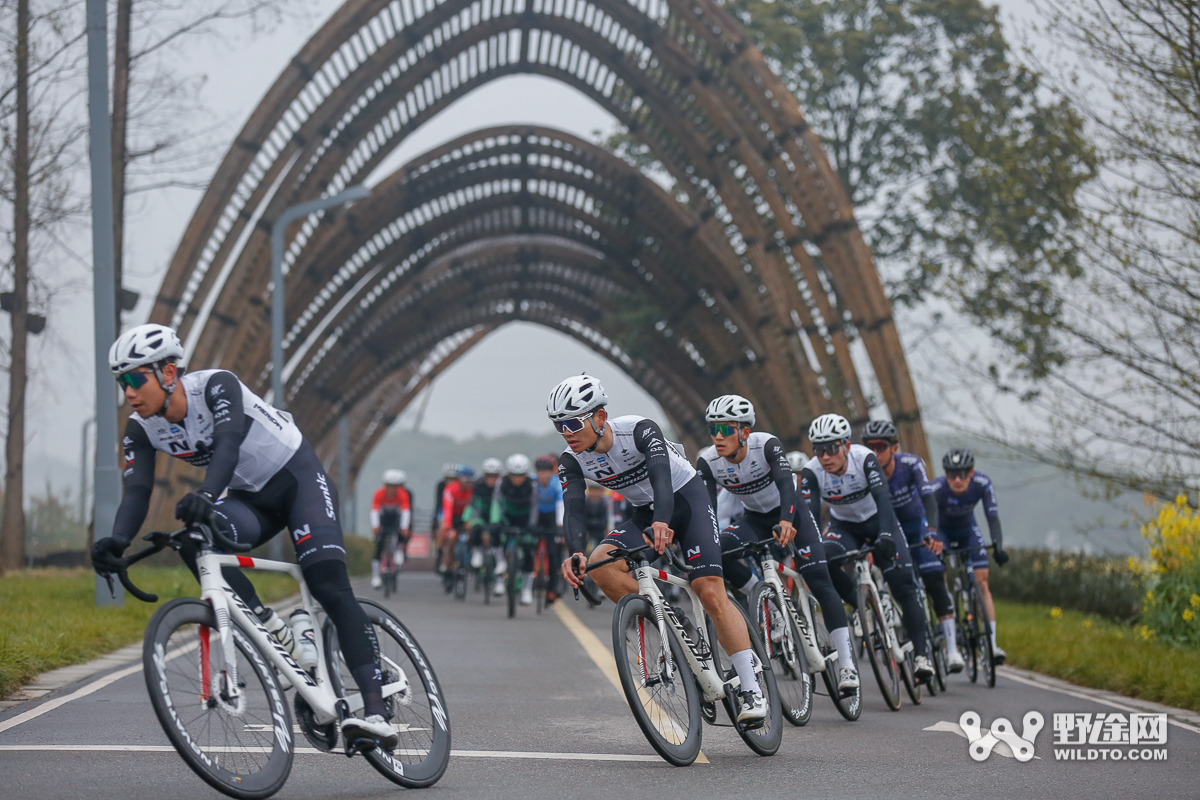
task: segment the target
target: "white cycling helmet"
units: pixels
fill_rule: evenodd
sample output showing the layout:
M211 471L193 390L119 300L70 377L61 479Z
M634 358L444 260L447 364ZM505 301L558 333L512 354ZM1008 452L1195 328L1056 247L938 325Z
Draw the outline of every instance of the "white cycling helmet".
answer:
M451 478L455 478L457 475L459 465L455 463L448 463L443 464L443 477L448 479Z
M397 469L389 469L384 471L382 478L384 484L400 486L405 484L407 475L403 470Z
M485 458L482 463L481 468L483 475L496 475L500 474L503 468L502 462L497 458Z
M842 416L838 414L826 414L814 419L810 425L808 435L813 444L826 442L847 441L851 438L851 427L848 421Z
M530 460L526 455L520 453L516 453L509 456L506 460L505 468L507 474L511 475L518 474L530 474L532 467Z
M797 450L788 452L785 456L789 464L791 471L798 474L807 460L805 454Z
M549 395L547 402L547 412L550 419L556 422L580 416L607 405L608 398L598 378L584 374L566 379L556 386Z
M157 366L165 361L183 359L184 349L175 331L169 327L157 324L144 324L135 327L120 336L110 347L108 358L111 371L118 376L142 366Z
M705 413L705 420L710 423L729 422L752 425L756 422L754 408L751 402L742 396L734 394L719 396L710 402Z

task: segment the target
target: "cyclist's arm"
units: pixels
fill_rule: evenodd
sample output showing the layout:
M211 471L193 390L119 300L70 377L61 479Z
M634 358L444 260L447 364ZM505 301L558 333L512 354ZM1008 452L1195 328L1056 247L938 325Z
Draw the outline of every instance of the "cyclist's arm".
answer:
M705 458L702 457L697 459L696 468L705 486L708 493L711 507L715 510L717 507L717 484L709 463Z
M140 530L148 512L154 480L156 453L141 425L130 418L127 422L123 444L125 453L124 492L114 520L112 536L126 548ZM102 538L99 531L97 537Z
M671 465L665 437L657 423L648 419L643 419L634 427L634 436L635 448L646 456L648 472L648 479L651 485L653 500L653 522L669 523L674 511L674 494L671 473Z
M454 519L453 509L455 499L453 489L455 483L448 482L443 492L442 499L442 513L441 522L443 527L447 528L451 527Z
M381 487L374 494L370 511L370 525L373 531L380 528L380 510L385 490Z
M764 455L770 465L770 475L777 487L780 497L780 521L792 522L796 514L797 502L794 479L782 444L777 438L773 437L764 442Z
M233 477L239 458L241 445L247 434L249 421L245 418L241 384L231 372L221 370L214 373L206 385L203 397L213 416L212 453L200 490L215 498L225 491Z
M821 497L820 486L816 476L809 468L802 468L800 478L802 497L808 507L810 515L816 520L820 520L821 508Z
M896 519L886 475L876 456L872 453L865 458L863 468L868 481L869 490L877 508L880 534L894 535L900 530Z
M925 512L928 528L932 532L937 530L938 524L938 507L935 494L935 486L929 479L923 459L917 458L913 474Z
M557 494L555 510L556 514L556 524L559 528L564 524L565 512L565 498L563 489L561 483L557 488Z
M564 510L564 531L569 553L582 552L586 535L586 480L577 460L565 453L559 456L559 477L561 481Z
M997 550L1003 550L1003 538L996 494L994 484L988 479L985 484L983 498L984 510L988 525L991 538Z
M411 500L411 496L406 490L402 490L400 495L401 501L400 527L402 531L410 530L412 517Z

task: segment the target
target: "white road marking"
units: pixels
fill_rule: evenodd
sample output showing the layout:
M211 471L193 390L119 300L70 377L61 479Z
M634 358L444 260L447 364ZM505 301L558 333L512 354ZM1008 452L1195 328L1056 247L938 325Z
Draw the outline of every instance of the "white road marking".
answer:
M661 757L648 755L597 753L494 751L489 750L451 750L451 757L477 758L603 761L634 762L661 762ZM175 748L169 745L58 745L39 744L35 745L0 745L0 752L92 752L175 753ZM206 752L266 752L268 748L235 748L205 747ZM296 747L294 753L299 754L322 754L318 749L306 747Z

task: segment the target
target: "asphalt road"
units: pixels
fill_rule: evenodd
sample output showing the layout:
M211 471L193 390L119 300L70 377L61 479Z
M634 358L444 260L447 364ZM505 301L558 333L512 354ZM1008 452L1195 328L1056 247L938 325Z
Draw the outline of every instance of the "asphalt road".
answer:
M954 675L949 693L891 712L885 708L864 661L865 708L859 722L844 722L825 696L819 696L812 721L805 728L786 727L780 753L768 759L753 755L729 727L704 727L703 752L709 762L677 769L658 759L638 729L621 695L569 625L572 615L611 649L611 604L592 610L569 599L563 612L520 609L517 619L508 620L500 603L485 607L477 594L460 603L443 594L433 575L414 573L401 576L401 591L389 605L409 625L433 661L448 699L455 752L442 782L425 792L432 798L586 798L640 795L693 800L767 795L823 798L1018 798L1193 797L1200 793L1200 732L1190 726L1168 726L1165 761L1056 761L1053 713L1116 713L1112 705L1031 685L1012 676L1002 676L993 690ZM0 798L109 800L221 797L202 783L173 751L161 751L168 742L150 708L140 668L134 663L126 676L0 732ZM279 798L375 798L402 792L362 761L337 755L298 753L291 777ZM1022 716L1032 709L1044 714L1045 726L1036 738L1036 759L1023 763L995 752L983 763L970 759L966 736L954 732L961 714L978 711L986 728L999 716L1012 720L1020 733ZM0 724L104 679L102 673L0 715Z

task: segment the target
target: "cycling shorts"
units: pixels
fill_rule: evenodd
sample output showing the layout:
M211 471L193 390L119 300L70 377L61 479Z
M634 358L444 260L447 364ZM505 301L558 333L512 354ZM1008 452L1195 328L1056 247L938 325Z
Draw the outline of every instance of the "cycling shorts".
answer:
M900 522L910 549L911 560L922 575L945 571L945 567L940 558L931 551L924 543L924 538L928 532L927 520L923 516L911 518Z
M343 533L337 516L338 500L337 491L310 444L305 440L289 461L257 492L231 490L215 505L214 520L233 541L258 547L270 540L285 527L290 530L298 564L303 567L329 560L346 561Z
M959 557L962 562L973 569L987 569L989 565L988 556L981 534L973 520L969 528L960 528L942 529L938 532L951 548L973 547L978 549L962 554Z
M668 524L674 533L673 541L679 544L687 564L692 567L687 576L689 580L710 576L722 577L721 548L715 513L711 507L705 485L697 474L675 493L673 514ZM631 517L608 533L601 543L615 544L627 549L632 549L647 543L642 531L654 522L653 507L648 505L634 507Z
M828 559L867 546L872 546L879 533L879 522L877 514L861 522L851 522L833 517L823 538L823 542ZM912 565L912 557L908 547L904 546L905 542L897 540L897 558L889 565L880 565L881 570L885 575L898 567L910 572Z

